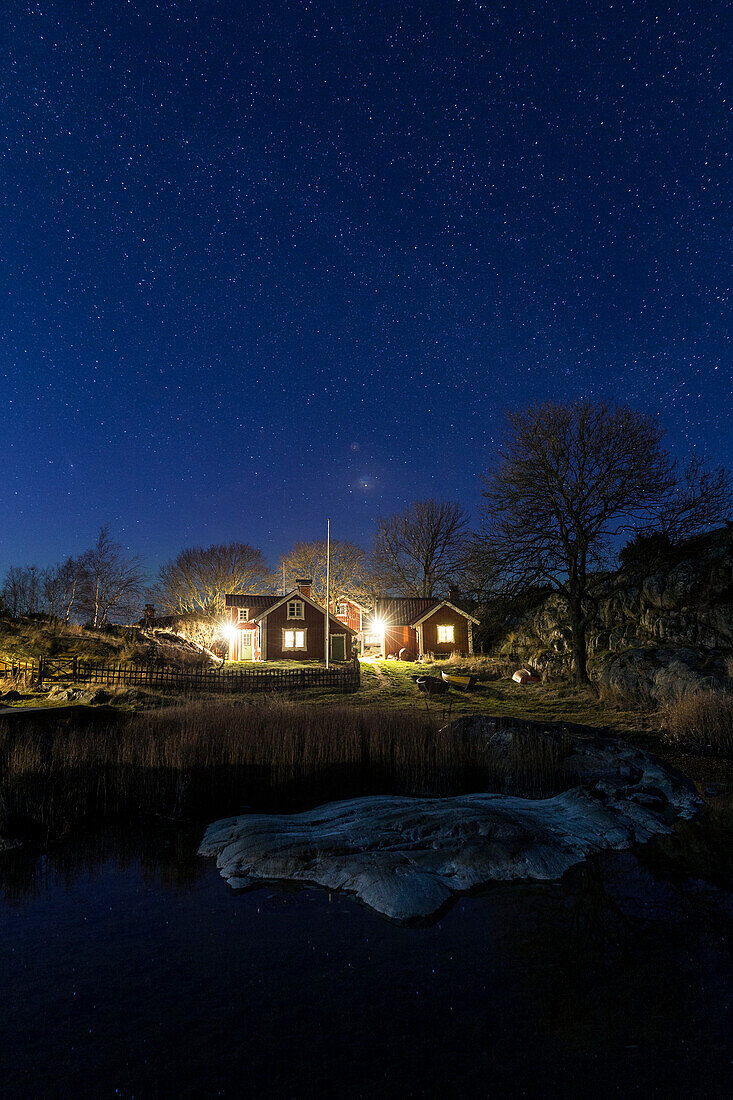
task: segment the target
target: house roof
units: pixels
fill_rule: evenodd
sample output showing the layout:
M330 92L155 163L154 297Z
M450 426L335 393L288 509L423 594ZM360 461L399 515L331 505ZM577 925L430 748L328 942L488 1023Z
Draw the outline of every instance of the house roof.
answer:
M373 618L382 620L389 625L412 625L418 619L439 605L441 601L436 598L392 597L388 598L381 598L376 601L373 613Z
M479 622L476 618L449 601L439 598L390 597L377 600L374 610L373 616L382 620L388 625L399 626L416 626L440 607L446 606L474 622Z
M269 607L281 601L281 596L273 594L227 594L225 597L225 607L247 608L251 610L253 618L260 614Z
M300 589L296 588L285 595L259 594L226 594L225 599L225 607L244 607L250 609L250 621L255 621L263 618L278 607L292 599L301 599L325 615L325 608L310 597L304 595ZM355 635L359 633L331 614L329 618L330 623Z

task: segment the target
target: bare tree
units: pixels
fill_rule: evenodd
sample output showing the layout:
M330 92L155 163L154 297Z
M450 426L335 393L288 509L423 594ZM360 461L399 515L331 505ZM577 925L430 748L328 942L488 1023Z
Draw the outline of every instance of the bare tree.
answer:
M194 614L206 616L216 615L224 609L224 596L228 593L262 592L271 589L272 580L270 571L261 551L243 543L217 544L206 548L192 548L181 551L176 558L165 564L160 571L158 584L155 591L156 597L170 614Z
M25 567L12 566L8 569L0 594L0 604L6 608L13 617L17 617L37 613L43 609L43 586L44 574L36 565Z
M367 558L365 550L352 542L333 540L330 546L330 591L332 600L337 601L341 598L350 598L367 607L370 603ZM325 604L326 592L326 540L318 540L310 542L297 542L289 553L282 556L279 561L280 576L284 578L284 590L289 592L298 578L312 578L312 596Z
M82 555L76 558L71 557L46 571L43 580L43 591L45 607L48 613L66 622L70 621L78 605L88 570L87 555Z
M100 531L95 545L83 555L85 568L78 602L80 610L94 626L99 626L109 621L111 617L129 617L139 603L144 590L144 578L142 562L138 556L126 554L123 547L111 538L109 525L104 525Z
M468 516L457 503L428 499L413 503L402 513L378 519L372 554L372 566L375 582L380 588L418 597L429 597L445 592L463 570L468 539Z
M730 477L722 468L710 471L695 462L681 474L662 445L663 430L653 418L628 408L581 401L560 404L548 403L508 415L508 434L494 469L485 477L481 548L490 569L501 572L504 591L517 592L529 585L547 585L565 599L571 630L575 681L587 682L586 633L600 598L608 593L608 567L620 535L664 529L688 535L722 521L731 503Z

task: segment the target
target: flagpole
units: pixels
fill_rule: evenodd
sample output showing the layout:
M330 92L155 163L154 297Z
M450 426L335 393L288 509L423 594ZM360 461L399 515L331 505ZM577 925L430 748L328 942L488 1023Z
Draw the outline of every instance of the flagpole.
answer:
M327 669L329 668L330 646L330 517L327 521L326 573L326 606L325 629L325 664Z

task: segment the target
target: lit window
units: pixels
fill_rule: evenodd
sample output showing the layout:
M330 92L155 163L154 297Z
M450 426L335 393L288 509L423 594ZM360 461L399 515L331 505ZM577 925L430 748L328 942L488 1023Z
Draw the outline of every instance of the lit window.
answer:
M295 599L288 602L287 607L287 619L304 619L304 613L305 605L303 601Z
M437 639L438 643L449 643L454 641L454 629L453 625L437 626Z
M249 609L240 607L238 610L238 620L240 623L249 621Z
M379 634L365 634L364 641L366 645L376 645L380 643L381 639Z
M298 649L303 650L306 648L305 641L305 630L284 630L283 650L291 650Z
M336 606L336 615L338 616L347 617L348 613L348 608L346 603L338 603Z

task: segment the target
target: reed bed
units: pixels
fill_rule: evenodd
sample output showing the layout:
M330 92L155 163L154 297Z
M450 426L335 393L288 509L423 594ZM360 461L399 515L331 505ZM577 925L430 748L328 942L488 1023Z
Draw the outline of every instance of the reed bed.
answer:
M420 711L335 706L316 708L281 700L258 701L248 705L191 703L154 712L137 713L87 728L0 724L0 830L11 836L23 833L56 834L83 820L131 819L150 814L186 820L235 814L245 809L294 811L332 800L371 794L444 795L479 790L496 790L542 798L563 788L562 760L569 748L563 736L527 733L508 738L487 739L444 727Z
M733 694L709 691L685 695L666 707L663 718L668 740L683 747L699 750L728 758L733 757Z

